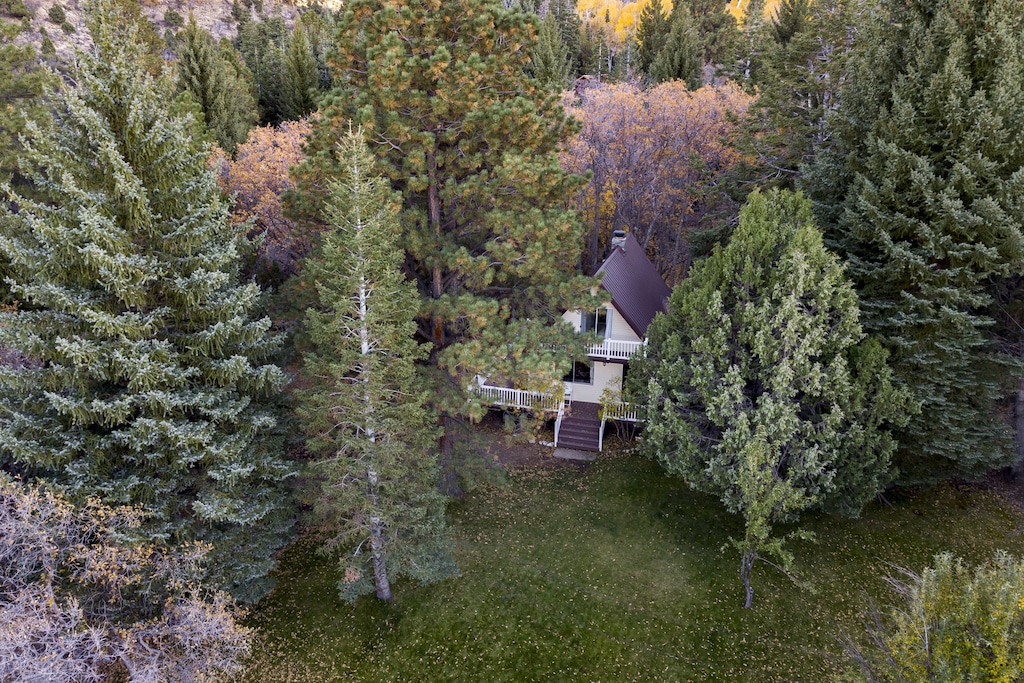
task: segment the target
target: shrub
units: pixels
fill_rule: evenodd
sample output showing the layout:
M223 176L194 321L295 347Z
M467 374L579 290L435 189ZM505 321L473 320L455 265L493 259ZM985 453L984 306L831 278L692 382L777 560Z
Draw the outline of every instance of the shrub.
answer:
M0 15L18 19L31 16L31 13L23 0L0 0Z
M868 629L869 643L863 646L852 641L846 643L848 652L856 667L849 680L873 683L943 681L1020 681L1024 675L1024 560L999 552L990 563L972 569L947 552L935 557L935 566L918 574L906 569L899 569L904 578L889 578L888 582L902 599L886 618L875 614Z
M47 16L52 23L59 25L63 25L67 21L65 12L63 8L60 4L55 3L48 11Z
M173 9L167 9L164 14L163 20L169 29L176 29L184 27L184 20L181 14Z

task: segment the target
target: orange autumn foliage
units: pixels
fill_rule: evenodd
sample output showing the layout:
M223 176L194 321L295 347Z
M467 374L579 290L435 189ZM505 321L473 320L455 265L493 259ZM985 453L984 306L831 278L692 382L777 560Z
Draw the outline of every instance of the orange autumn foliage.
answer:
M251 221L250 238L258 238L257 259L261 267L278 269L283 276L295 273L297 261L309 252L313 238L312 233L284 216L281 197L294 186L289 176L289 169L304 159L302 147L311 125L304 121L287 121L276 127L271 126L252 128L245 143L239 145L234 159L219 160L219 183L223 190L235 200L231 218L236 225Z
M744 113L753 99L734 84L710 85L690 92L682 82L668 82L645 91L634 84L617 84L588 89L577 102L566 102L570 112L582 122L582 129L563 153L562 164L575 173L591 172L591 181L577 199L590 225L587 261L596 268L612 230L627 229L652 254L654 261L670 283L681 278L689 264L687 232L696 225L709 194L713 192L722 175L739 157L726 140L735 130L734 117Z

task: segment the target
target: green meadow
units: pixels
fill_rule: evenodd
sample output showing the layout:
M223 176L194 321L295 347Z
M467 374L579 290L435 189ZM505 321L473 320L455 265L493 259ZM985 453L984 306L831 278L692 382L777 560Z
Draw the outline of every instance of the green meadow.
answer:
M977 563L999 548L1024 555L1021 519L1001 495L983 487L945 486L870 504L859 519L808 515L803 525L816 533L816 541L793 541L798 584L765 562L755 567L755 605L743 610L738 555L727 540L742 531L739 519L724 512L718 500L692 492L647 460L619 451L584 467L558 463L512 469L504 485L479 487L449 509L462 576L428 587L398 583L393 605L366 598L351 606L337 599L335 564L315 554L315 541L307 535L283 554L277 590L251 610L247 622L258 632L253 659L242 681L254 683L301 683L351 681L826 681L842 662L841 634L860 634L862 616L871 603L885 605L892 598L882 578L897 565L921 570L938 551L949 550Z

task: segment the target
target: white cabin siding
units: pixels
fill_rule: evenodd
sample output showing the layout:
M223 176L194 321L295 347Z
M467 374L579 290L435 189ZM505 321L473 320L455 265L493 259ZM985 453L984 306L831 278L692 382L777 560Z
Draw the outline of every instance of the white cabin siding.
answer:
M610 363L595 361L592 365L591 376L594 384L586 384L575 382L570 383L572 390L572 401L577 401L593 403L600 403L602 392L611 384L616 391L620 389L623 375L623 365L619 363Z
M608 311L610 327L610 333L606 338L618 341L625 341L640 342L644 340L636 335L636 334L617 309L611 304L607 304L603 307ZM581 327L581 311L579 309L567 311L562 315L562 319L573 326L574 330L579 334Z

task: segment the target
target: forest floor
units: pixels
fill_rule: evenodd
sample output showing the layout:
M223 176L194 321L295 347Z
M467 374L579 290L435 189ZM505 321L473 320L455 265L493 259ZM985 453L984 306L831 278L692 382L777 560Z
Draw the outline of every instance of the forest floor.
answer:
M312 536L305 536L283 554L277 590L251 610L249 621L259 635L244 683L364 681L826 681L844 661L838 639L844 634L861 635L861 619L870 604L887 605L893 598L882 578L898 565L920 570L940 551L949 550L973 563L984 561L998 548L1024 556L1024 510L1019 485L995 479L982 485L946 485L922 492L902 491L869 505L858 520L810 514L802 526L816 533L816 542L791 541L799 585L764 563L754 568L755 607L743 610L738 557L728 541L742 530L739 519L724 512L718 500L691 492L679 481L666 477L655 463L629 453L629 445L610 437L610 447L593 463L562 462L550 457L551 448L508 438L494 417L478 431L481 459L503 465L503 483L482 482L449 507L461 577L425 587L398 581L394 604L382 604L368 597L351 606L337 599L335 563L316 554Z

